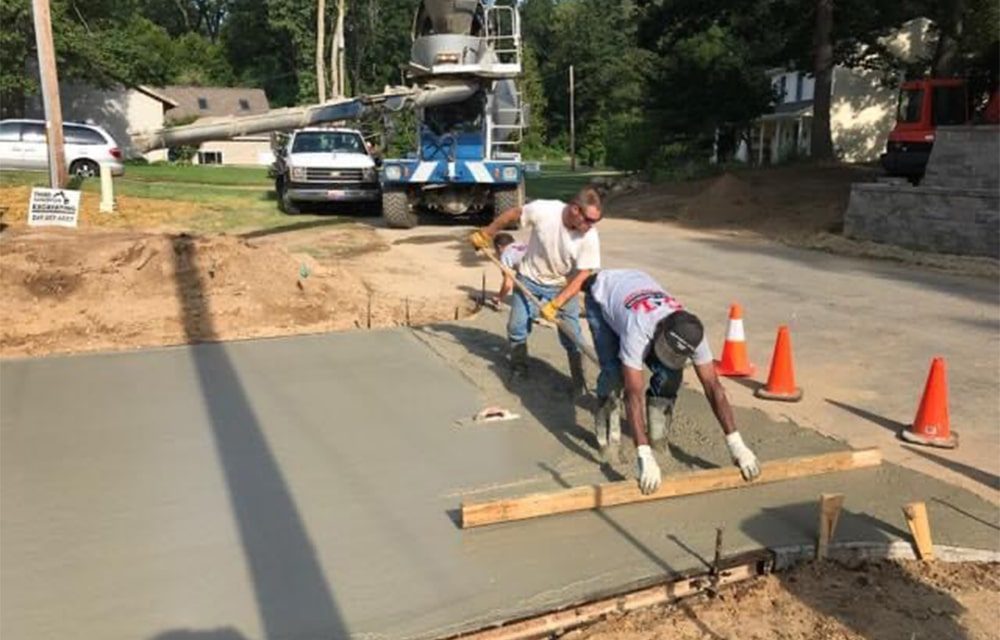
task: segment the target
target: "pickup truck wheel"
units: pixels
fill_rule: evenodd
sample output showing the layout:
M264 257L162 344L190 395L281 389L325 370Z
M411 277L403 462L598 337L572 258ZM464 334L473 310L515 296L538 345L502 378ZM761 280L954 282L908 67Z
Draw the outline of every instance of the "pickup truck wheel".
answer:
M278 178L275 183L275 187L279 210L288 215L300 214L300 207L292 200L288 198L283 178Z
M522 182L515 187L501 188L494 191L493 196L493 217L494 219L509 209L524 205L524 186ZM516 229L520 226L516 223L507 227L510 229Z
M418 225L419 220L417 215L410 210L408 198L406 192L402 190L384 190L382 194L382 214L385 219L388 226L392 228L412 228Z

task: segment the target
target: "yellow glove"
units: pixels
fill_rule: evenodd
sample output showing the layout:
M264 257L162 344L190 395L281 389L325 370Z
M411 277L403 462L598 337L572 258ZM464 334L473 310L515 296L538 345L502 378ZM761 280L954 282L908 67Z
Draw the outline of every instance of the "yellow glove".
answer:
M546 303L540 309L540 315L546 320L550 322L555 322L560 308L554 300Z
M484 250L489 248L491 244L490 236L486 234L484 230L477 230L471 234L469 239L474 248L478 250Z

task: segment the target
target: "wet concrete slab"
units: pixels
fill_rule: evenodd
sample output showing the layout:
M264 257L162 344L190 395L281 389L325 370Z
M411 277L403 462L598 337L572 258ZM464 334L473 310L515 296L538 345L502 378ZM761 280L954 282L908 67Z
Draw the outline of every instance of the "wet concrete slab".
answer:
M532 380L518 387L504 383L502 318L493 315L439 327L290 338L101 355L0 362L0 489L2 493L0 637L85 637L172 640L262 638L430 638L621 590L675 572L696 569L712 554L715 526L725 527L726 552L812 541L818 493L837 491L848 495L837 539L879 542L907 537L899 506L913 499L927 500L936 543L1000 549L997 508L967 492L892 465L780 484L462 531L456 521L460 502L618 478L630 472L630 462L599 466L590 437L587 407L566 397L563 359L552 332L533 337ZM660 457L667 472L727 464L722 440L701 395L686 389L679 405L670 455ZM751 410L738 410L742 430L764 460L844 448L836 442ZM523 415L518 421L480 424L469 420L485 404L500 404Z

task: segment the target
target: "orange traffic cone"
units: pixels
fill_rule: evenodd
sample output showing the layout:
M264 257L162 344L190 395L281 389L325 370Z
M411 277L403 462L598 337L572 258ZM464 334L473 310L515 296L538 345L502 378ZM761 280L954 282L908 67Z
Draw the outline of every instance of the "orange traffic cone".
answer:
M766 386L757 389L754 395L763 399L796 402L801 400L803 394L802 389L796 386L795 382L790 333L787 326L782 325L779 328L772 358L768 380Z
M944 357L935 357L932 362L921 401L913 424L908 428L902 429L899 433L900 438L910 443L947 448L956 448L958 443L958 433L951 433L948 408L946 370Z
M733 303L730 308L729 322L721 360L715 360L716 371L720 376L743 377L755 375L756 367L750 363L747 351L742 316L742 307L737 303Z

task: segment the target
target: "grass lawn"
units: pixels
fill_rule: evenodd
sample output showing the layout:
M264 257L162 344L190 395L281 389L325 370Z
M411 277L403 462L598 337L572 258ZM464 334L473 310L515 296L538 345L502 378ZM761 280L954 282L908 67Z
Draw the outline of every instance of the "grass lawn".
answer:
M115 195L137 198L198 203L197 213L179 222L189 226L192 232L243 232L323 221L334 223L332 217L348 222L359 218L349 205L340 210L326 208L319 210L319 215L311 214L288 216L278 210L272 183L263 167L176 166L177 165L128 165L124 176L115 178ZM541 173L526 176L526 194L529 199L546 198L567 199L596 176L607 175L614 172L581 168L575 172L570 171L568 164L545 164ZM0 172L0 188L20 186L47 186L48 178L45 172L5 172ZM100 188L100 181L92 178L70 187L97 194ZM130 222L132 226L141 227L145 224L140 216Z
M568 199L593 179L599 176L614 175L619 172L611 170L578 167L577 172L570 171L569 164L553 164L542 164L542 172L537 174L526 174L525 181L526 196L529 200L543 198Z

